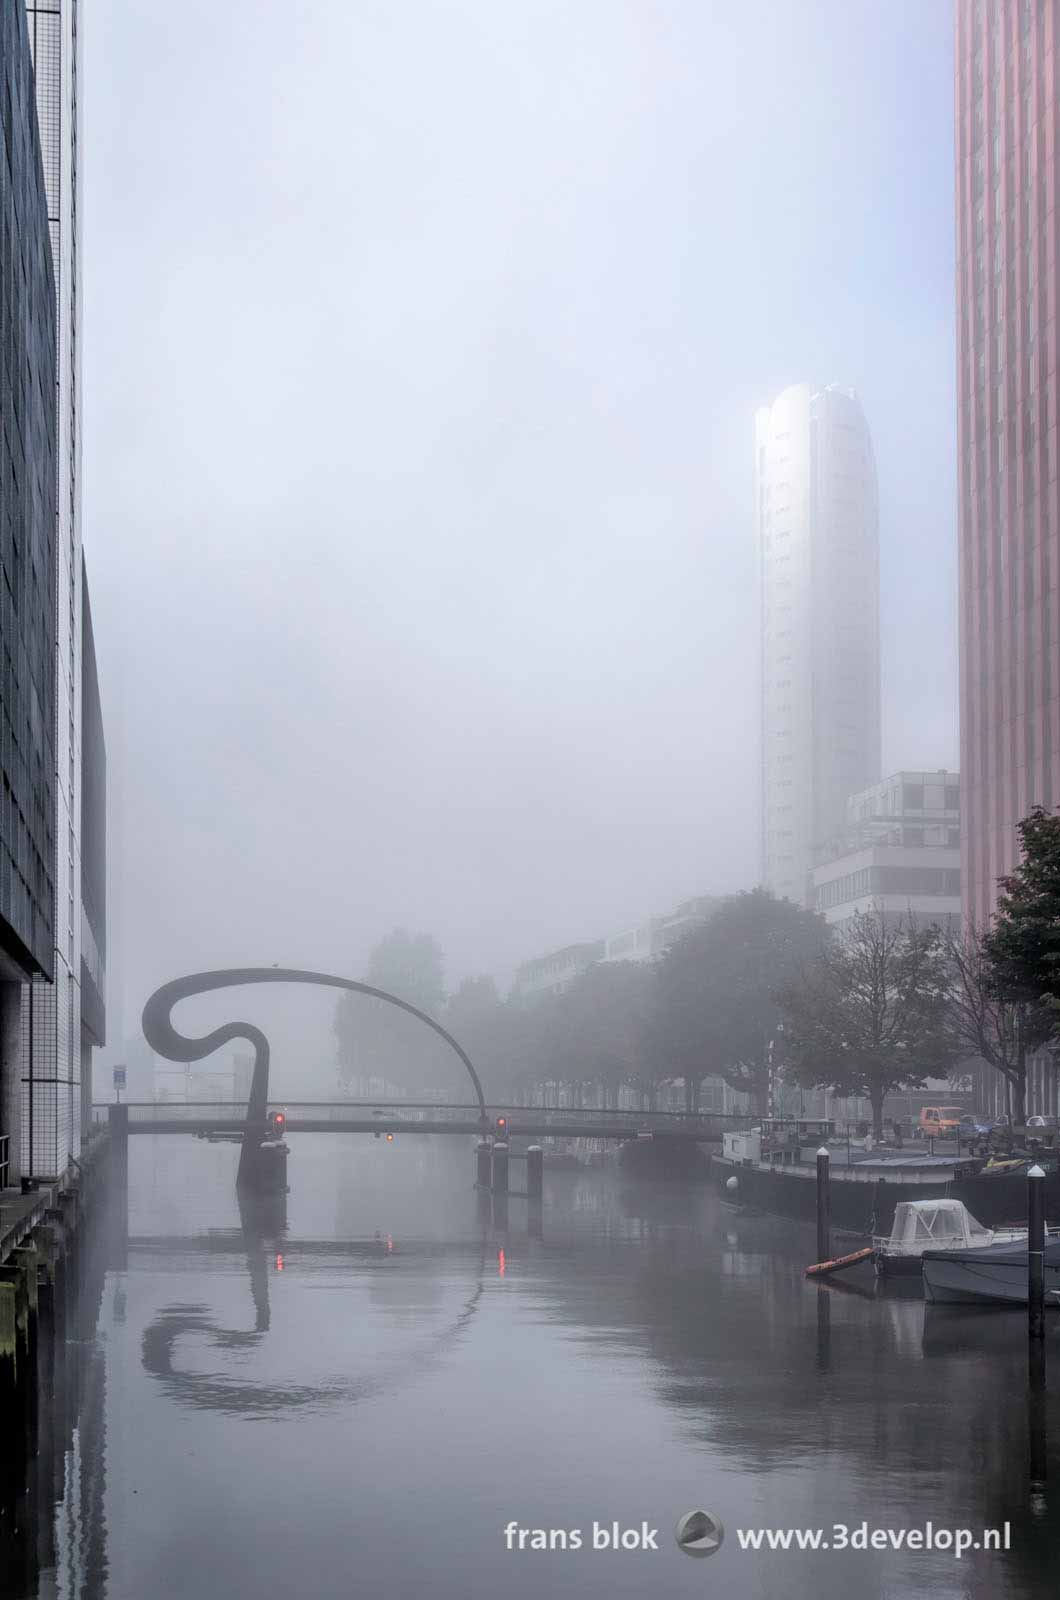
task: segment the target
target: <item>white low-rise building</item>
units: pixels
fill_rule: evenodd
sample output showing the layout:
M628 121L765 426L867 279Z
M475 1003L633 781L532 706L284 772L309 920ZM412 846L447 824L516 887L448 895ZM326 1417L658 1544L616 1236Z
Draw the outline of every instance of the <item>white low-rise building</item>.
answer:
M604 961L632 960L636 961L653 959L671 946L686 933L703 924L711 915L719 903L716 897L697 896L679 904L671 914L651 918L606 939Z
M517 968L514 976L511 993L512 999L525 1000L548 994L559 994L591 966L604 958L605 940L595 940L566 946L523 963Z
M814 906L831 925L847 922L857 913L880 909L887 918L914 917L919 923L958 924L961 915L959 775L946 770L900 772L854 795L847 801L845 826L819 854L813 873Z

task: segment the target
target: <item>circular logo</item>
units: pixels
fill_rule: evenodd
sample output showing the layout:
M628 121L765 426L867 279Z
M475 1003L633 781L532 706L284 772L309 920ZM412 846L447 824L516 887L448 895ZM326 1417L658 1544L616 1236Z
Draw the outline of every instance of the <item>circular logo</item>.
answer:
M704 1557L714 1554L720 1548L724 1538L724 1526L719 1518L703 1510L694 1510L681 1517L676 1526L675 1535L678 1546L687 1555L693 1557Z

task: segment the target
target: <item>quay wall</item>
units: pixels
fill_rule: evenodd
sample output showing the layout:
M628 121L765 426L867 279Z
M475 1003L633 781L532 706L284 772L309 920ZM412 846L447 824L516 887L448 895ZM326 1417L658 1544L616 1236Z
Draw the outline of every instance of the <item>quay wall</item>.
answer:
M62 1498L75 1429L91 1421L102 1380L101 1357L93 1339L109 1252L108 1208L114 1196L108 1131L103 1127L85 1144L62 1178L24 1194L6 1190L0 1203L0 1413L6 1421L0 1455L0 1569L14 1594L34 1591L38 1576L54 1566L55 1508ZM92 1483L83 1482L81 1493L95 1493Z

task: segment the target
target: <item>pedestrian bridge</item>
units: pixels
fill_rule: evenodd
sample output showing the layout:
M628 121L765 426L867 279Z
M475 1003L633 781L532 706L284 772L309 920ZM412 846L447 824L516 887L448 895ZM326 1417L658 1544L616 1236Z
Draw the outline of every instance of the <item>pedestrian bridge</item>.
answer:
M191 1133L217 1137L230 1133L240 1146L237 1188L265 1188L285 1182L283 1146L268 1137L271 1112L284 1112L284 1132L472 1135L497 1137L501 1150L511 1136L588 1138L629 1142L641 1137L674 1139L686 1142L720 1141L723 1126L746 1120L713 1114L700 1116L672 1113L488 1106L482 1081L463 1047L435 1018L398 996L359 981L316 971L275 967L222 969L195 973L167 982L149 997L143 1011L143 1033L149 1045L164 1058L190 1065L238 1038L254 1046L255 1060L247 1103L170 1106L132 1102L105 1108L112 1134L124 1152L127 1135ZM171 1011L185 1000L220 990L264 984L322 986L360 995L410 1014L445 1042L459 1060L475 1095L475 1103L455 1105L450 1101L410 1103L310 1102L278 1104L269 1097L269 1041L259 1027L247 1021L229 1022L203 1035L188 1035L175 1026Z
M337 1133L478 1135L534 1138L586 1138L621 1141L659 1137L695 1142L720 1142L724 1129L748 1123L747 1117L738 1115L510 1106L488 1108L485 1123L479 1103L342 1101L268 1102L266 1124L277 1113L285 1117L284 1133ZM241 1138L248 1123L248 1102L206 1102L192 1103L123 1102L128 1135L161 1134L228 1135ZM97 1103L93 1108L94 1121L107 1121L114 1105Z

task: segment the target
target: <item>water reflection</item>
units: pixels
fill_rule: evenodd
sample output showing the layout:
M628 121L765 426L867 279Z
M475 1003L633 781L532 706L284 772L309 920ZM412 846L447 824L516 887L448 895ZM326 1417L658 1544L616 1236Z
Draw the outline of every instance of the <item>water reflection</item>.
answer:
M134 1241L133 1254L154 1255L168 1243L183 1252L200 1249L215 1257L243 1255L254 1314L254 1329L223 1327L206 1303L176 1303L163 1305L141 1335L142 1368L160 1383L168 1399L179 1405L235 1416L266 1418L314 1407L354 1404L408 1378L425 1374L470 1323L481 1297L492 1241L484 1234L475 1256L473 1289L454 1316L440 1327L426 1327L421 1345L390 1364L385 1372L357 1378L344 1373L309 1385L286 1376L282 1383L261 1379L242 1379L229 1370L196 1370L190 1362L189 1339L200 1361L205 1350L222 1356L256 1349L271 1329L269 1271L296 1271L303 1261L340 1263L347 1271L363 1263L380 1264L401 1254L391 1235L364 1241L312 1241L284 1238L282 1251L277 1251L278 1237L260 1232L260 1219L245 1215L241 1232L217 1230L188 1241ZM401 1291L373 1276L370 1297L385 1304L392 1319L399 1314ZM410 1302L418 1315L422 1310L422 1282L416 1277L411 1282Z
M1045 1374L1027 1370L1026 1318L1008 1313L948 1313L866 1273L819 1285L804 1279L813 1228L723 1211L704 1189L625 1186L602 1173L547 1185L540 1215L513 1199L505 1216L470 1188L470 1170L436 1149L383 1165L370 1151L358 1175L336 1165L295 1171L290 1216L232 1215L229 1185L214 1194L215 1225L203 1227L205 1196L195 1192L195 1225L181 1224L171 1189L131 1173L132 1230L103 1297L87 1293L75 1429L51 1472L53 1548L36 1551L11 1594L117 1600L144 1593L249 1600L285 1593L484 1593L535 1600L554 1583L581 1597L703 1592L699 1567L678 1557L661 1570L593 1559L551 1572L505 1559L496 1535L510 1514L541 1526L584 1525L596 1514L665 1524L700 1499L732 1524L923 1526L1014 1526L1013 1551L959 1568L942 1557L747 1558L723 1548L711 1582L730 1593L900 1600L926 1593L1015 1596L1041 1591L1051 1569L1048 1494L1060 1415ZM261 1506L297 1505L267 1561L239 1567L238 1551L259 1550ZM409 1501L430 1566L406 1540ZM169 1547L153 1530L174 1525L196 1532ZM1060 1318L1051 1321L1046 1358L1060 1362Z

